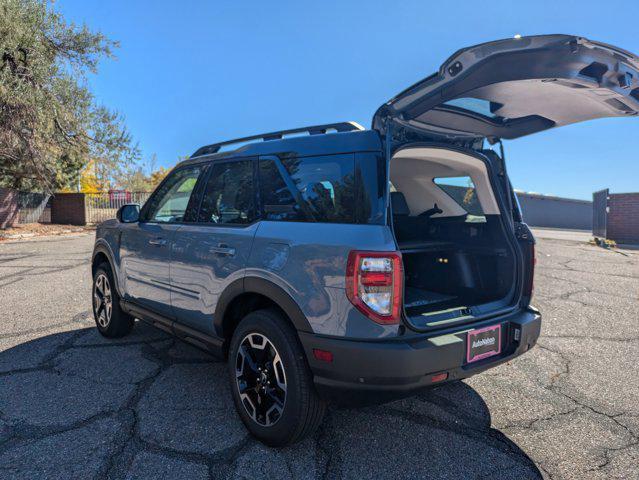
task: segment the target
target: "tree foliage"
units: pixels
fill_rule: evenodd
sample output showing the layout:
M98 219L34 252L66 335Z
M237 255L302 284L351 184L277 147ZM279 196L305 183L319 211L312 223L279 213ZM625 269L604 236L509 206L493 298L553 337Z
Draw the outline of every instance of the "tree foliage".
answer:
M80 171L91 161L99 184L108 184L139 157L139 151L125 127L121 116L98 103L87 86L87 74L96 73L100 59L111 57L116 44L100 33L91 32L86 26L79 26L65 21L47 0L1 0L0 5L0 185L29 190L50 190L78 185Z
M149 160L145 162L141 162L129 168L121 177L117 185L120 188L133 192L149 192L154 190L169 172L169 169L164 167L157 167L157 159L154 153Z

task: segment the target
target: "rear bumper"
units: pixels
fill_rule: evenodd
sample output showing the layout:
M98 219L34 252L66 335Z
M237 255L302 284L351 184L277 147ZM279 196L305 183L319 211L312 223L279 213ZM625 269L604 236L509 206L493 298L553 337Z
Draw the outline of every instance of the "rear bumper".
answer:
M531 308L449 330L432 333L407 336L390 340L370 341L357 341L299 332L300 337L319 393L324 398L342 403L374 403L408 395L433 384L433 374L448 374L446 381L463 379L510 360L530 349L536 342L540 334L541 316L538 311ZM500 354L470 364L466 363L466 338L468 330L498 324L502 324L502 346ZM313 354L313 348L333 352L333 361L328 363L317 360Z

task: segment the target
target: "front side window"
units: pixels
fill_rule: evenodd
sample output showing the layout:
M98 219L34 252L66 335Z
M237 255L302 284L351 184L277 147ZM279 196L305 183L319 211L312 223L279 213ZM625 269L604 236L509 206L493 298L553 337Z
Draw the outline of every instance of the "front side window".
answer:
M247 224L252 222L256 219L255 196L253 181L253 162L246 160L221 163L214 163L211 168L211 173L205 189L198 217L198 222L221 224Z
M449 196L468 213L470 220L474 219L478 221L485 220L484 212L478 199L476 189L471 177L467 176L459 177L447 177L435 178L434 182Z
M160 223L169 223L182 222L188 206L190 199L198 178L203 170L201 165L183 168L172 173L156 192L150 200L146 215L149 221Z

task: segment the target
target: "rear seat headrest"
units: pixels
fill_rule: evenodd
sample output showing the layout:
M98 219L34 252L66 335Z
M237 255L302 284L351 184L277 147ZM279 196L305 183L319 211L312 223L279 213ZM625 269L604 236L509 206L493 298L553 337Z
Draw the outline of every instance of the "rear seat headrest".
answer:
M407 216L410 215L410 211L404 196L403 192L391 192L391 196L390 198L391 202L391 206L393 215Z

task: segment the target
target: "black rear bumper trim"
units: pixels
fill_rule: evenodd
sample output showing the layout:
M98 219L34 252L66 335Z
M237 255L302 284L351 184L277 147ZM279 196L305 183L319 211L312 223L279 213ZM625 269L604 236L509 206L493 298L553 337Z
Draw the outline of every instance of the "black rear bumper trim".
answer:
M390 399L409 395L433 384L431 376L441 373L448 373L447 381L463 379L508 361L524 353L535 344L540 334L541 316L535 309L525 309L506 315L458 327L454 332L413 335L405 339L392 339L383 341L361 341L322 336L299 332L300 337L319 392L324 398L346 403L357 402L357 397L365 397L366 401L378 397ZM466 339L468 331L497 323L502 325L503 332L501 354L470 364L466 363ZM315 348L330 351L333 355L333 363L328 363L317 360L311 351Z

